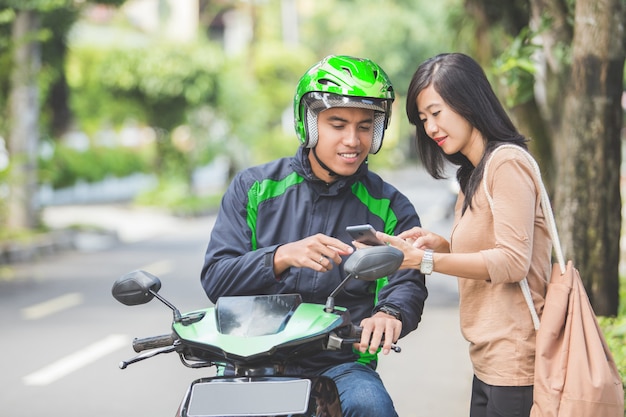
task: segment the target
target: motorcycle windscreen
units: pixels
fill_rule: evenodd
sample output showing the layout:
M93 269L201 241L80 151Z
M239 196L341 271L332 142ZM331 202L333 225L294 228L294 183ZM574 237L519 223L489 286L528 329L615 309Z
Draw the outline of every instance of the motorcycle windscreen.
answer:
M197 382L192 385L186 410L186 417L225 417L248 416L275 416L299 414L305 413L308 408L312 382L308 379L285 379L283 380L248 381L227 381Z
M275 334L283 330L296 309L302 302L301 296L297 294L280 294L276 295L235 296L219 298L215 308L217 316L217 322L219 333L245 337L251 337Z

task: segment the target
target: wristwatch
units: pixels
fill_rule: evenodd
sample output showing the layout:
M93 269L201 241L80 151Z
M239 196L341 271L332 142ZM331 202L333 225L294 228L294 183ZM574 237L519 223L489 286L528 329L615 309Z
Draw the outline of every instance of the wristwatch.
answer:
M428 275L432 273L434 265L433 258L433 253L434 251L430 249L425 249L424 254L420 264L420 270L422 274Z
M382 312L392 316L396 319L402 321L401 314L401 312L396 308L390 305L384 305L376 310L378 311L376 312Z

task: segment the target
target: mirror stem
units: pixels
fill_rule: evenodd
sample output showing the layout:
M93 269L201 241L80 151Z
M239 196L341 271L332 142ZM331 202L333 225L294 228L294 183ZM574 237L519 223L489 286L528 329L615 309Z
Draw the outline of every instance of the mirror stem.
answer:
M174 319L173 317L174 322L178 323L182 320L180 311L173 305L171 303L161 296L156 292L150 289L149 292L155 297L167 306L173 311L173 313Z
M330 313L334 311L335 303L334 304L334 299L339 292L343 289L349 279L353 277L351 273L346 276L346 277L339 285L329 296L327 299L324 310L325 312Z

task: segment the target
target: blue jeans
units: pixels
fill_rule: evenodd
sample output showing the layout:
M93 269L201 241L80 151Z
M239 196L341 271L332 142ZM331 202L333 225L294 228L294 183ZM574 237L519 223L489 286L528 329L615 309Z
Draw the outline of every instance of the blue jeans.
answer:
M340 397L342 409L343 417L398 417L391 398L384 386L379 374L374 370L369 367L359 363L354 362L341 364L327 370L321 375L332 378L337 386Z

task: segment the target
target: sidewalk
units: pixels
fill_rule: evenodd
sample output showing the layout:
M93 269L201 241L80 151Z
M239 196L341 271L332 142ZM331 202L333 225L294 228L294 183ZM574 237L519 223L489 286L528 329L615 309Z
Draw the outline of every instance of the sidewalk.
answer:
M175 233L178 228L189 223L184 219L175 217L162 210L154 208L140 207L123 204L105 204L101 205L83 205L51 206L44 209L43 214L43 220L46 225L54 229L60 229L69 227L73 225L87 225L92 226L114 235L116 239L124 243L130 243L147 239L162 233ZM86 237L85 245L82 249L89 250L90 246ZM94 244L97 239L94 235Z

